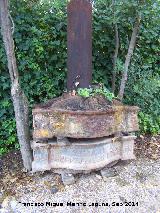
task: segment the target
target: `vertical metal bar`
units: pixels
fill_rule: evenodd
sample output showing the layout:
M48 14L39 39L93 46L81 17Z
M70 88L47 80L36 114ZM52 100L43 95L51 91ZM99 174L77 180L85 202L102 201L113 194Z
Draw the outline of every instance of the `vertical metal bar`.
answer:
M67 36L68 56L67 65L68 69L67 84L67 88L68 90L72 90L77 76L80 76L79 80L80 84L79 86L82 88L86 88L90 85L92 78L92 4L86 0L71 0L71 1L68 5L68 17Z

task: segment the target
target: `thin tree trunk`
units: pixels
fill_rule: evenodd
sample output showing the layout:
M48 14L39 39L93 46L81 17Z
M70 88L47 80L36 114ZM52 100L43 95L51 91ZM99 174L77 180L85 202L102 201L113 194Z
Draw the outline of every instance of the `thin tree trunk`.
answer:
M21 151L23 162L24 167L29 171L31 170L32 158L32 153L30 144L29 129L29 118L28 107L28 103L27 99L22 90L19 83L19 79L17 66L14 49L14 43L11 30L11 24L9 18L8 4L8 0L0 0L0 10L1 28L3 40L7 57L8 63L8 68L10 76L11 82L11 95L13 100L16 122L17 133Z
M126 58L124 67L124 71L122 75L121 83L119 92L118 96L120 100L122 100L124 95L125 87L128 76L128 69L130 64L131 58L133 54L134 49L136 44L136 38L139 30L140 22L140 18L138 17L136 17L136 19L132 34L129 46L128 52Z
M118 26L119 25L115 24L115 52L113 58L113 65L112 80L112 92L115 93L115 88L116 90L115 86L116 80L116 65L118 56L119 46L119 37Z

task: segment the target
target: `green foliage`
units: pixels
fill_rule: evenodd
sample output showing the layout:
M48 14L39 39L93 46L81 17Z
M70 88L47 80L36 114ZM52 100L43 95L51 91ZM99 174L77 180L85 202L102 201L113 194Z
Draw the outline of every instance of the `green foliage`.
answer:
M114 99L114 94L109 91L108 89L103 86L104 87L98 88L88 88L90 89L86 88L79 88L77 91L78 95L86 98L89 97L93 96L100 95L104 96L107 100L112 101L113 97Z
M88 97L92 96L92 93L93 89L91 88L87 89L89 88L78 88L77 93L79 96L87 98Z
M158 0L141 1L135 0L116 0L114 6L111 1L99 0L94 4L93 13L93 81L102 82L110 90L111 86L112 68L112 60L115 47L114 32L114 23L118 24L120 39L120 49L116 68L117 76L117 92L121 77L132 29L137 13L141 16L142 20L137 46L133 56L131 65L129 68L129 78L127 84L124 101L128 104L133 105L138 105L141 109L141 113L139 114L141 131L157 134L160 130L160 125L159 121L160 115L159 111L160 107L160 87L159 83L160 69L160 62L159 58L160 46L160 42L159 38L160 32L159 24L160 16L160 6ZM66 11L67 0L63 1L56 0L52 1L42 1L10 0L10 9L15 25L14 38L16 55L22 88L23 88L29 100L30 105L30 109L37 103L44 102L51 98L61 95L66 84L66 79L67 67L66 63L67 59L67 9ZM3 153L9 148L15 148L17 142L16 131L13 107L10 94L10 83L5 54L1 36L0 39L0 147L0 152ZM84 96L88 96L88 91L85 91ZM96 91L100 93L103 91Z
M0 121L1 126L0 137L0 155L1 155L7 152L8 149L12 147L15 148L17 148L18 142L17 143L16 130L16 126L15 119L6 119L8 120L3 120L2 123Z
M160 122L159 124L160 116L160 61L159 57L160 49L160 39L159 41L160 29L156 22L158 18L160 21L160 16L158 12L154 21L147 16L143 21L141 27L140 35L139 36L138 47L135 52L130 69L130 73L129 78L127 84L125 102L128 104L132 104L137 105L141 108L141 112L139 116L140 120L140 128L143 133L149 133L156 134L160 133ZM156 9L154 9L154 14L158 10L160 10L159 7ZM150 10L150 12L153 16L153 10Z
M141 133L145 133L147 132L152 134L155 135L158 133L160 133L160 117L153 118L153 115L146 114L142 112L140 112L139 115L139 121Z

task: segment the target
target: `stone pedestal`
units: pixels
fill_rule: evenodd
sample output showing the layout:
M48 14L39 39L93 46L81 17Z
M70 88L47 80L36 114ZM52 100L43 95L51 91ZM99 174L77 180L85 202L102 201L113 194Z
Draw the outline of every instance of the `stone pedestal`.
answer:
M105 167L111 163L118 160L126 160L135 158L133 151L134 147L134 140L137 136L133 136L125 136L113 138L103 137L105 138L89 139L77 139L73 139L68 143L57 143L56 139L48 142L44 142L33 141L32 146L34 158L32 165L32 169L34 172L39 171L43 171L47 170L54 169L58 171L63 170L69 171L74 173L85 172L89 172L93 170L99 170Z

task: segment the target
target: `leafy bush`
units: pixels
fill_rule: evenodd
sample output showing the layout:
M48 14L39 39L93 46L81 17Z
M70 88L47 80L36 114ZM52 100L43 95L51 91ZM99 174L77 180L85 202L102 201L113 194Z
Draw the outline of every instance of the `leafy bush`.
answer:
M142 133L146 133L146 132L150 133L154 135L158 133L159 133L160 125L160 117L153 117L153 115L146 114L142 112L140 112L139 115L139 119L140 129Z
M80 88L77 90L77 94L82 97L85 97L86 98L91 96L93 89L91 88L87 89L89 88Z
M6 119L8 120L4 120L1 124L0 139L1 148L0 146L0 155L6 152L9 148L13 147L16 148L17 146L18 141L17 143L16 130L16 124L15 119Z
M113 97L114 99L114 94L109 91L108 89L103 86L102 88L88 88L90 89L86 88L79 88L77 91L78 95L86 98L89 97L93 96L100 95L104 96L107 100L112 101Z
M142 109L139 115L141 131L144 133L148 132L156 134L160 131L159 113L160 103L160 79L159 81L160 72L159 63L160 42L159 38L160 30L158 22L160 14L160 7L157 1L147 1L145 8L137 7L139 0L121 1L116 1L116 14L113 18L113 12L111 8L111 1L100 0L94 5L93 14L93 81L102 82L110 91L111 87L112 60L115 46L113 24L117 21L120 35L120 48L116 71L117 73L117 91L122 73L125 56L128 48L128 41L130 38L134 21L135 9L141 10L143 19L138 40L138 44L134 53L129 71L129 76L124 100L126 104L137 105ZM21 82L22 87L29 100L30 105L30 109L37 103L44 102L51 98L61 95L66 85L66 78L67 70L66 66L67 56L67 13L66 6L67 0L63 1L56 0L52 1L42 1L10 0L11 12L15 25L14 38L16 55ZM0 147L0 152L3 153L9 148L14 148L17 143L15 122L12 102L10 97L10 83L6 59L1 36L0 39Z

